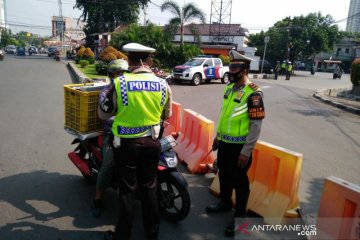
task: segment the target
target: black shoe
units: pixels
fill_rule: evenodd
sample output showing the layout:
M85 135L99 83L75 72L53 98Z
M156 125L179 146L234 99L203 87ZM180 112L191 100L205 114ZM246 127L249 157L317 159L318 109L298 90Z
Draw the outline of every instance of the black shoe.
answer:
M226 237L234 237L235 233L235 229L234 225L230 225L230 226L226 228L224 233Z
M227 203L227 204L222 201L218 202L220 203L212 204L206 207L206 211L209 213L216 213L224 211L231 211L232 207L231 202Z
M112 231L107 231L104 235L104 240L115 240L115 233Z
M147 231L147 239L151 240L155 240L158 239L159 225L157 224L155 225Z
M91 210L91 212L94 218L96 218L100 217L102 208L102 201L100 200L94 200L90 210Z

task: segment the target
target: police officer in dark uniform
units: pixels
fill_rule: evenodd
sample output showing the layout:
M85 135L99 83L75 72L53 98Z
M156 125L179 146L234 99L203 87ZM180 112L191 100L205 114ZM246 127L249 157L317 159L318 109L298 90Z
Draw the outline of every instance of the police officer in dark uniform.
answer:
M139 189L142 202L143 225L148 239L157 239L160 220L157 199L157 167L161 152L161 148L159 139L160 125L161 118L167 119L171 114L171 91L165 80L155 76L150 68L152 64L151 54L156 50L136 43L128 43L122 49L128 53L129 67L130 73L119 77L114 80L114 88L107 93L107 97L101 105L103 116L100 117L104 119L112 115L116 115L112 127L112 131L114 135L115 161L117 177L117 181L119 186L119 213L118 222L116 226L115 233L108 231L104 239L131 239L131 234L133 217L134 213L133 206L135 199L135 192Z
M210 213L215 213L223 211L230 211L232 207L231 197L233 189L235 189L236 199L234 218L245 217L247 213L247 203L250 192L249 183L247 172L251 165L252 161L252 151L259 137L261 128L262 120L265 116L263 100L263 95L260 89L248 79L248 73L250 66L251 59L241 54L234 50L229 51L231 62L229 68L229 80L232 82L226 87L224 92L222 108L217 130L217 136L214 140L213 145L214 150L218 149L217 156L217 162L219 170L220 192L220 202L207 206L206 210ZM225 229L225 235L229 237L234 236L235 221L233 219L230 225Z

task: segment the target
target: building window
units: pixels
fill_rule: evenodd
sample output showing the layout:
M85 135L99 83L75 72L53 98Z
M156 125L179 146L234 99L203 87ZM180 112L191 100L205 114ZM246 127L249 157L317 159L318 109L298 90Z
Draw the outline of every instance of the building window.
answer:
M345 50L345 54L346 52L348 55L349 51L349 48L346 48Z

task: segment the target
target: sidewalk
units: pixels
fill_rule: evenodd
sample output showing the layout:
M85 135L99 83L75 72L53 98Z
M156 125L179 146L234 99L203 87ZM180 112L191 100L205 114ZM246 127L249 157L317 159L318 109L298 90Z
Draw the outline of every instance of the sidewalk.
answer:
M344 110L360 115L360 100L358 99L352 99L338 96L338 93L345 91L350 89L343 89L339 88L341 89L325 89L317 91L313 94L314 97L324 102L332 105Z

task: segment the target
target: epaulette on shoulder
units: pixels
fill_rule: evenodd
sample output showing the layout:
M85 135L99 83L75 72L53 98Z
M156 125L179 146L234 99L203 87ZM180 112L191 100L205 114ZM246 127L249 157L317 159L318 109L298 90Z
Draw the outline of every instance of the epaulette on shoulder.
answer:
M248 86L255 91L261 91L260 87L254 83L251 82Z

